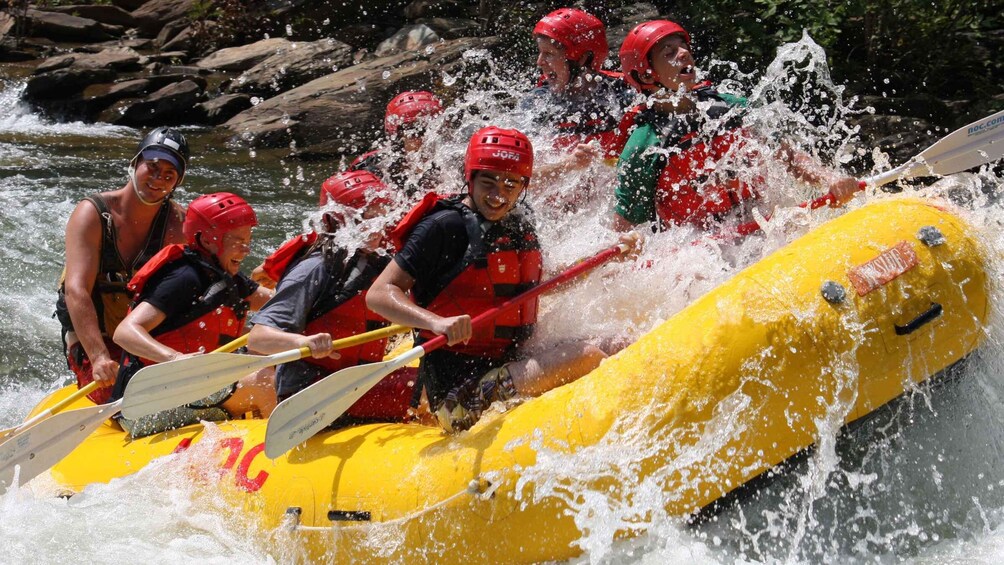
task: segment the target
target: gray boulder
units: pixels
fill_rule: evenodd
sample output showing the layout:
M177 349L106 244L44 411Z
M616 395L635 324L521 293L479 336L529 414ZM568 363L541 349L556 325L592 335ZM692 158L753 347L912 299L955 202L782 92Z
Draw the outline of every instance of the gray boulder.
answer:
M222 71L244 71L250 69L267 58L289 48L292 43L284 38L270 38L246 45L222 49L211 54L197 63L200 68Z
M149 37L156 37L162 28L170 22L187 18L199 0L157 0L146 2L132 12L132 16L136 19L140 32Z
M372 138L371 133L381 127L385 104L401 90L428 89L434 85L446 86L440 84L445 73L455 77L466 75L462 70L467 63L462 54L471 49L487 49L498 45L498 38L467 38L437 44L427 54L425 49L367 61L317 79L297 88L271 98L235 116L223 126L235 143L261 147L287 147L294 145L299 150L316 154L337 155L351 151L354 143L368 144ZM449 88L460 89L464 87L463 80L451 81Z
M83 92L83 97L90 102L92 107L103 109L121 100L132 98L136 99L142 97L172 84L186 81L190 81L198 85L202 90L206 90L207 82L205 78L191 75L179 74L166 74L127 80L109 84L101 84L88 86Z
M42 62L33 72L37 75L63 68L92 69L110 69L118 71L134 71L140 68L139 62L141 57L135 50L125 47L117 47L104 50L98 53L71 53L49 58Z
M52 100L70 96L80 93L89 85L104 82L108 82L115 76L115 72L109 68L93 68L69 67L52 70L32 77L27 83L22 98L30 103L43 100Z
M377 48L374 53L378 58L399 53L418 50L425 46L440 41L440 37L428 26L422 24L418 24L404 27L391 37L381 43Z
M163 27L162 27L157 36L153 41L153 43L163 49L165 45L183 31L189 27L188 21L181 19L166 23Z
M0 44L5 36L13 30L17 20L10 14L6 12L0 12Z
M46 11L73 15L79 17L91 19L101 23L120 26L131 27L136 27L138 22L129 12L119 7L112 5L67 5L65 6L54 6L46 7Z
M137 127L157 125L180 125L190 121L193 107L203 98L203 88L193 80L185 80L164 87L154 92L141 101L129 105L121 109L121 115L111 121L116 124Z
M347 44L331 39L322 39L314 42L290 44L243 73L231 82L226 91L271 96L307 83L319 77L335 72L352 64L353 48Z
M78 51L93 53L97 53L107 49L127 47L136 50L145 50L153 48L151 40L143 38L120 38L120 39L90 44L81 46Z
M83 18L67 14L30 9L25 13L32 35L43 37L50 40L70 42L77 41L103 41L115 37L110 31L114 28L88 18Z
M247 94L228 94L196 105L193 120L197 122L212 125L217 125L225 122L242 111L252 107L251 96Z
M162 45L162 49L166 51L184 51L188 52L192 50L194 45L193 38L195 37L196 31L194 27L190 26L184 28L181 32L174 36L171 40L166 42ZM208 24L212 22L205 22Z

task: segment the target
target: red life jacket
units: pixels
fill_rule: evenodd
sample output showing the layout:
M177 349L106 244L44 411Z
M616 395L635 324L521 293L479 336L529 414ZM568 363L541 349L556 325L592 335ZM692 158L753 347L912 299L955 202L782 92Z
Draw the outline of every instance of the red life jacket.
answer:
M262 268L266 275L274 281L279 281L293 261L302 256L303 252L316 242L318 234L312 231L309 233L296 236L280 245L274 252L265 259Z
M198 302L179 319L167 319L150 332L157 341L182 353L205 352L213 350L239 337L244 326L248 303L237 295L237 288L232 277L200 253L186 246L175 244L164 248L146 263L128 283L127 288L135 293L135 301L139 298L145 284L161 269L177 261L186 261L194 267L207 273L213 282L203 293ZM152 360L140 358L144 365L154 364Z
M444 318L466 314L474 317L539 283L542 270L542 259L535 231L529 223L519 215L491 224L486 233L481 230L479 215L460 202L461 198L441 200L433 196L426 197L393 231L394 236L403 240L424 216L444 210L450 210L462 215L469 241L465 256L436 282L440 290L428 304L418 304ZM537 319L538 299L532 299L489 322L474 328L473 335L469 342L443 348L454 353L493 359L502 357L514 345L528 338ZM418 333L421 341L433 338L434 334L424 330Z
M358 252L346 262L343 275L336 279L328 276L328 287L311 309L310 319L303 334L329 333L334 341L388 326L388 321L365 307L365 293L390 260L370 255L365 267L354 277L349 278L361 256ZM356 346L339 350L340 358L304 358L305 362L323 367L330 373L355 365L382 361L386 350L387 339L385 338Z
M731 151L742 150L742 133L735 129L714 137L709 143L696 141L696 133L691 133L683 137L678 144L683 151L669 155L659 177L656 192L656 213L664 225L680 225L691 224L701 229L706 229L748 201L759 199L760 195L751 185L734 178L719 179L715 182L708 182L719 162Z

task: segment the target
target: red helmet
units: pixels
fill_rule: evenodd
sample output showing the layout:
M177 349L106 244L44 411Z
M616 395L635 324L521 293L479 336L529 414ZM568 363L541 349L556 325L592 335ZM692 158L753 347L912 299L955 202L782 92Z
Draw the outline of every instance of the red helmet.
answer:
M593 57L588 65L594 70L600 70L609 53L609 48L604 24L596 17L584 11L573 8L561 8L546 15L536 24L533 30L533 35L541 35L559 43L564 47L567 60L578 62L585 53L592 53Z
M619 52L624 79L635 88L640 91L653 88L638 81L636 76L643 76L652 72L649 54L652 48L662 39L672 34L681 34L685 40L689 44L691 40L689 33L681 26L674 22L666 20L655 20L640 24L630 31L623 42Z
M257 225L257 218L255 212L245 200L231 193L222 192L201 196L196 199L189 205L183 227L183 232L190 245L198 245L197 235L202 234L202 241L220 241L227 232L241 227Z
M518 174L528 179L532 176L533 164L533 148L527 136L515 129L504 129L492 126L479 129L470 140L466 152L464 172L466 181L470 183L476 170L498 171Z
M372 172L364 170L358 170L339 173L329 178L321 185L320 205L323 206L331 202L337 203L348 207L360 209L374 202L391 203L390 189Z
M429 91L407 91L399 94L392 99L387 106L384 125L387 135L394 136L399 130L400 126L413 124L421 117L434 116L442 112L443 108L441 101Z

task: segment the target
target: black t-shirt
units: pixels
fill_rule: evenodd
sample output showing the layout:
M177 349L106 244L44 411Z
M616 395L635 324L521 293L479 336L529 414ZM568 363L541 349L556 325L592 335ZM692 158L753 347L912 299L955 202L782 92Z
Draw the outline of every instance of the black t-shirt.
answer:
M202 306L202 299L213 284L221 280L220 273L214 273L207 268L196 264L193 260L184 257L163 267L148 280L138 298L137 302L147 302L165 314L166 319L152 331L150 335L158 335L181 327L193 319L193 314L202 311L195 318L209 311ZM256 291L259 285L243 274L239 272L233 279L236 296L244 300Z
M394 259L400 268L415 280L411 291L417 305L426 306L432 302L448 283L442 279L457 267L463 259L469 244L467 229L463 216L457 210L439 210L428 215L417 224ZM484 373L493 368L518 357L518 347L514 347L501 361L464 355L441 349L430 352L421 361L413 404L417 405L422 388L426 389L430 404L435 409L451 389L472 378L480 378ZM521 204L501 222L527 221L531 214L529 209ZM482 234L492 227L493 223L482 219L481 224Z
M424 218L411 232L402 248L395 256L394 260L400 268L415 280L412 292L418 305L427 307L441 290L440 279L462 260L469 244L469 238L464 220L460 213L454 210L440 210Z

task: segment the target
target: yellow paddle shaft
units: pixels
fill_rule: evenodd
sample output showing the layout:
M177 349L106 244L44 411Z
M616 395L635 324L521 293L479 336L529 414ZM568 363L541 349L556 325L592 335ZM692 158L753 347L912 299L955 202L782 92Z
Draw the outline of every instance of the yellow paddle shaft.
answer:
M332 348L334 350L342 349L358 345L405 332L412 328L394 324L383 328L333 341Z

